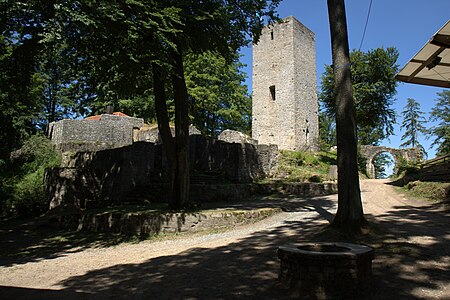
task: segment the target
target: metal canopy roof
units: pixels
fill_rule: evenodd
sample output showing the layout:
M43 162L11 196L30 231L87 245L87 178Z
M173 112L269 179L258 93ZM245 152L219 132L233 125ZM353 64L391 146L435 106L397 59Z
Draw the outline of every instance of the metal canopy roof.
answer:
M397 75L396 79L406 82L441 87L450 88L450 19L425 45L403 68Z

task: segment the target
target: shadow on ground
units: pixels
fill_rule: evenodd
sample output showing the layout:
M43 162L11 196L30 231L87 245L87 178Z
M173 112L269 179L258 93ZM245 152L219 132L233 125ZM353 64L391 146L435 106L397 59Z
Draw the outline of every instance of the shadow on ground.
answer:
M356 237L345 236L325 226L331 215L328 211L333 204L326 198L314 198L308 201L299 201L297 208L313 210L318 213L300 221L287 221L281 226L257 232L251 236L225 246L214 248L193 248L175 255L157 257L140 264L120 264L112 267L90 271L84 275L71 277L59 283L65 288L61 291L25 290L18 288L0 287L0 293L9 298L18 298L24 294L29 299L51 298L55 295L74 300L82 295L84 299L126 298L133 299L289 299L288 291L277 283L279 264L276 254L277 246L288 242L309 241L341 241L358 242L371 245L376 249L376 258L373 265L374 275L374 286L373 299L448 299L449 291L444 289L444 285L449 286L450 278L448 270L450 264L448 212L436 210L434 206L415 207L406 205L398 207L379 216L367 216L372 224L364 234ZM419 245L414 239L426 240L426 245Z
M138 242L146 237L130 236L126 236L118 234L87 232L81 232L59 229L56 227L44 217L32 219L0 221L0 265L5 267L13 265L37 261L44 259L54 259L71 253L78 252L91 248L100 248L113 246L123 242ZM210 210L253 210L263 208L279 208L284 211L289 212L319 210L331 221L332 214L325 210L333 204L328 199L318 197L312 203L308 199L287 195L275 195L266 197L256 197L247 202L223 203L206 203L200 208ZM192 213L199 213L200 209L187 211L187 214Z
M14 220L0 224L0 267L37 261L44 259L51 259L66 255L70 253L79 252L89 248L104 247L113 246L125 241L134 240L129 237L99 233L87 233L57 229L49 224L42 224L39 218L32 220Z

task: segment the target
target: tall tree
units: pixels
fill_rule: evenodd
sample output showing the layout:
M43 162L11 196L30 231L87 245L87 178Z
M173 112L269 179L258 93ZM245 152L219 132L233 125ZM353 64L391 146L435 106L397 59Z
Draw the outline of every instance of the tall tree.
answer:
M429 134L435 138L431 146L437 146L437 156L445 155L450 153L450 90L444 90L441 92L437 92L438 98L436 99L436 103L431 112L431 120L439 123L438 124L429 129Z
M25 3L7 0L0 2L0 9L2 16L0 20L0 97L0 134L2 142L0 146L0 160L8 157L10 151L20 146L28 136L36 131L34 120L38 119L40 106L35 103L35 98L31 96L33 77L36 71L37 57L43 49L43 45L39 43L40 35L44 30L43 21L51 12L51 5L40 1L30 1L33 3Z
M239 69L243 66L238 61L238 55L235 56L231 63L218 53L206 52L201 54L190 54L186 56L185 71L190 104L190 115L192 119L192 123L202 132L210 135L215 136L225 129L233 129L248 133L250 132L251 110L251 100L246 87L243 83L245 79L245 74Z
M82 103L77 109L88 108L84 111L100 112L108 104L119 106L123 99L154 99L149 95L154 94L156 116L168 159L171 165L173 192L171 204L173 208L182 207L188 198L189 190L188 147L189 99L184 72L186 53L200 54L208 51L220 53L228 62L232 62L238 49L252 40L257 41L266 19L275 20L275 9L280 0L201 1L191 0L136 0L132 1L120 0L68 0L59 2L36 0L24 2L5 0L0 3L0 7L6 18L0 20L2 32L8 46L5 56L2 47L1 59L7 63L1 67L1 76L7 80L1 82L1 97L7 97L9 104L17 103L19 108L0 121L3 128L18 127L28 129L35 128L33 121L40 108L30 96L33 75L40 72L34 83L41 82L41 86L64 88L69 88L68 97L75 100L74 105ZM51 120L59 93L44 93L45 89L35 89L35 93L46 95ZM166 100L174 99L175 111L175 138L171 134ZM65 83L59 82L61 62L70 66L70 80ZM43 53L58 53L58 59L47 59L51 63L42 65ZM48 52L54 45L63 45L67 51ZM43 75L54 74L50 79ZM12 82L15 88L8 88ZM24 111L30 114L26 119Z
M338 209L335 217L333 221L333 225L344 230L354 230L358 231L362 225L366 222L364 217L361 199L358 171L357 158L357 147L356 132L355 113L353 101L351 72L349 54L347 29L344 0L327 0L330 28L332 49L334 80L334 89L337 141L338 189Z
M174 209L182 207L188 198L189 190L188 148L189 100L184 73L186 54L216 51L231 62L238 48L249 42L247 37L251 35L256 41L264 24L264 16L274 19L274 9L280 1L249 1L222 1L210 0L201 2L190 0L177 1L173 0L161 1L91 1L86 0L74 2L68 1L64 3L65 9L61 10L60 22L66 24L69 43L83 59L79 63L84 70L90 70L87 87L96 87L95 93L98 98L104 99L104 103L116 103L120 98L141 95L150 88L154 91L156 117L172 173L171 178L173 189L171 205ZM168 93L174 99L175 111L175 138L170 133L167 105ZM133 78L133 84L129 84L129 78Z
M188 115L189 101L184 72L183 55L188 52L201 53L208 51L216 51L220 53L226 58L230 59L236 50L248 42L246 35L252 34L254 41L258 40L263 24L263 17L267 15L270 19L274 17L274 10L279 1L267 1L263 0L255 1L206 1L200 2L192 1L166 1L162 7L174 7L178 8L180 23L175 26L176 31L169 38L173 45L170 60L172 64L172 82L175 107L175 151L169 151L176 154L173 169L175 173L173 184L173 208L181 208L188 200L189 190L188 135L188 126L189 122ZM163 116L158 116L161 111L157 109L158 123ZM164 131L168 129L166 125ZM164 138L162 134L164 144Z
M393 125L396 119L395 111L391 108L396 92L396 88L397 84L394 78L398 70L397 57L398 59L398 51L394 48L390 47L385 49L381 48L364 52L353 50L350 55L353 93L355 105L358 140L360 144L369 145L378 145L380 141L387 137L393 133ZM321 90L319 94L319 99L327 114L334 116L335 112L334 89L334 75L332 66L327 66L322 78Z
M426 122L425 118L423 117L423 113L420 109L420 104L416 100L412 98L408 98L407 103L404 108L402 112L403 122L402 120L401 128L405 130L405 133L402 135L401 140L404 141L399 147L409 147L417 148L421 151L422 155L426 155L426 152L424 148L419 142L418 138L420 134L426 134L427 130L424 125Z

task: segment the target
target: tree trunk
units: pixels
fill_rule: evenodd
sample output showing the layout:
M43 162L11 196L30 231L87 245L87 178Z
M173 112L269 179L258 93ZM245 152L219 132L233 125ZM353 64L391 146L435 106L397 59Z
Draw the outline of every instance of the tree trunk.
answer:
M171 206L174 209L182 208L189 200L189 120L189 106L188 95L184 75L182 54L180 52L180 47L178 47L178 52L173 52L174 65L174 69L172 77L175 105L175 149L176 161L174 187L174 201Z
M346 230L359 231L361 227L365 222L361 200L358 171L357 158L357 147L355 113L352 91L351 75L349 53L348 38L346 21L344 0L328 0L328 8L331 38L335 88L336 114L338 182L338 209L332 225Z
M176 160L175 153L175 145L174 140L171 133L166 102L165 86L161 71L159 67L155 65L152 66L153 80L153 85L155 100L155 108L157 119L159 133L161 137L168 164L169 172L169 193L168 197L170 207L174 202L174 194L173 192Z

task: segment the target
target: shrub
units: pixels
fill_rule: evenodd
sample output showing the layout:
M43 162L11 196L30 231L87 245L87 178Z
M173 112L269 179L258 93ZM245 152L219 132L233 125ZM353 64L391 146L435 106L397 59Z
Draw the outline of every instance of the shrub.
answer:
M40 167L39 169L32 173L27 174L20 179L15 185L14 190L13 200L11 204L11 210L16 214L21 216L25 216L38 215L44 212L48 209L49 205L48 199L45 194L43 183L45 167Z
M44 189L44 173L46 168L57 166L61 163L61 156L54 150L50 141L40 133L29 138L19 150L15 151L12 155L12 162L2 167L0 180L1 188L0 195L2 198L2 213L19 216L28 216L41 214L48 209L48 201Z
M310 182L312 182L319 183L323 181L321 177L318 175L313 175L309 177L308 180Z
M396 175L397 177L402 176L408 176L416 174L419 170L420 168L417 162L412 161L408 161L402 158L403 159L399 159L397 163L397 173Z

